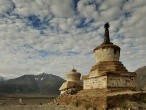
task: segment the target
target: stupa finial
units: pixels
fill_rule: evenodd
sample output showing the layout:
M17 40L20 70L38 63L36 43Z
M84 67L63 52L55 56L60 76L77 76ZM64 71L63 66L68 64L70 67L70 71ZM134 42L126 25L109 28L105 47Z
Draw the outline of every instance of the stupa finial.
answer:
M77 72L77 70L73 68L72 71L73 72Z
M110 44L109 32L109 28L110 26L108 22L104 25L105 30L104 39L103 45L104 44Z

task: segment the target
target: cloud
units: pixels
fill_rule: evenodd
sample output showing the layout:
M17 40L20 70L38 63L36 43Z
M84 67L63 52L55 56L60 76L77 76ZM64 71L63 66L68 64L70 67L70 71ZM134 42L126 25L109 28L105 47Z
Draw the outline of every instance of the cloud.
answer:
M95 64L94 56L92 52L95 47L101 44L103 40L104 30L103 26L106 21L110 22L110 31L111 41L115 44L121 47L121 60L127 68L131 71L135 71L139 67L146 65L146 44L145 46L146 39L145 37L146 33L145 28L146 30L146 17L145 12L146 4L145 0L141 0L137 1L133 0L120 0L116 1L110 0L64 0L21 0L0 0L0 59L0 69L1 75L9 77L16 77L25 74L37 74L40 72L45 72L62 76L68 71L74 67L78 70L83 74L87 74L91 67L91 66Z
M53 14L57 17L61 17L65 18L69 17L74 16L75 12L74 7L74 3L73 5L74 1L73 3L74 0L65 0L59 1L61 0L54 0L56 1L52 0L51 4L52 2L51 9Z

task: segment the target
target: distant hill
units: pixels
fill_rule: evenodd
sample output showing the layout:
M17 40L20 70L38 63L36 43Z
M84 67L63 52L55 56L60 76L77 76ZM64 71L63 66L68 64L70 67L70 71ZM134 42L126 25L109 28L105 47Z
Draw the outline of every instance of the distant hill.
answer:
M6 80L5 78L0 76L0 83Z
M141 90L146 90L146 66L144 66L140 68L135 71L137 74L137 88Z
M4 82L0 83L0 92L7 93L11 93L26 94L30 94L34 93L39 94L59 94L59 88L62 84L64 81L65 80L60 77L55 75L43 73L42 74L36 75L25 75L14 79L10 79Z

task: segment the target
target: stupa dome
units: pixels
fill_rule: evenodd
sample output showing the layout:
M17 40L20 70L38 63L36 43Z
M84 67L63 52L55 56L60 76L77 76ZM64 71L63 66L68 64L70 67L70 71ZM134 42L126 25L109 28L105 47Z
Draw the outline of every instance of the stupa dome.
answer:
M77 72L77 70L73 69L71 71L66 74L66 80L69 81L80 81L81 73Z

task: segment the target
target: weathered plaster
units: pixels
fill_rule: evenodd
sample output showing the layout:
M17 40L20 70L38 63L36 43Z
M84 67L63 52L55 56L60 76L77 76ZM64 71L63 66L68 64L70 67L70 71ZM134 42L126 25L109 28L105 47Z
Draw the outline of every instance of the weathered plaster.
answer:
M110 87L125 87L128 88L126 87L134 88L136 86L135 81L135 77L121 77L113 76L109 76L107 80L107 86Z
M120 53L118 49L115 53L114 48L107 48L103 49L101 48L97 50L95 50L95 57L97 64L98 62L107 61L119 61L119 59Z
M100 76L102 77L93 78L89 78L91 79L84 80L83 85L84 83L83 88L84 89L91 89L102 88L106 88L107 86L107 76Z

